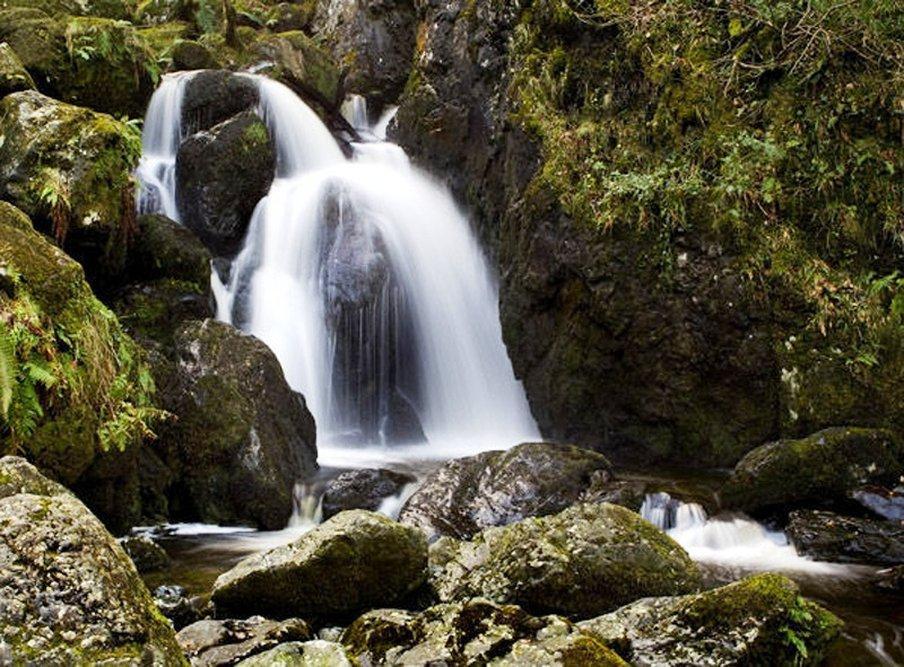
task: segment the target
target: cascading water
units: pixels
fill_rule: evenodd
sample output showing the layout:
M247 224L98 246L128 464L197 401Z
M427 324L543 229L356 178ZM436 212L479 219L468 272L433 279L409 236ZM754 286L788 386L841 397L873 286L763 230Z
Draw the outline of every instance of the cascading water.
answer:
M464 455L540 437L503 345L494 280L468 222L444 187L413 167L401 148L381 140L395 110L388 109L372 128L358 133L371 141L353 144L350 159L315 113L283 84L248 74L257 81L260 97L259 113L269 127L277 152L276 179L253 214L242 252L233 260L226 279L215 273L212 278L218 317L264 340L279 358L290 386L304 394L317 422L320 460L346 465L355 451L370 457L374 445L395 445L392 456L405 456L398 445L418 443L415 455L426 458ZM159 210L175 218L173 168L180 138L179 108L187 77L167 77L152 101L145 133L147 154L139 171L146 210ZM362 100L351 100L352 125L367 123L367 112Z

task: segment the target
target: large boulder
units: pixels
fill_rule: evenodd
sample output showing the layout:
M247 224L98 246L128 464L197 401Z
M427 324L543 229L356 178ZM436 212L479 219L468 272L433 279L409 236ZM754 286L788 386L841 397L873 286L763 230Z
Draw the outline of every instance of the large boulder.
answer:
M14 51L7 42L1 42L0 47L0 98L12 93L35 89L35 83Z
M211 596L219 611L236 609L279 617L296 615L311 619L343 618L379 605L390 605L401 600L421 586L426 579L427 545L420 531L397 523L379 514L362 510L354 510L339 514L292 543L248 558L218 578Z
M791 513L786 530L787 535L799 553L823 561L879 564L888 565L904 564L904 526L897 522L850 517L819 510L799 510Z
M284 643L270 650L246 659L238 663L239 667L354 667L343 646L339 644L318 639L305 642L292 642Z
M162 279L180 280L204 287L209 286L212 256L210 252L190 229L160 214L145 214L137 218L137 232L129 252L127 269L130 281L139 282Z
M234 255L240 248L252 214L259 200L266 195L274 176L276 165L275 150L266 126L257 115L249 111L233 117L205 131L192 135L182 142L176 160L177 204L181 218L215 254L227 256Z
M385 499L400 494L406 485L415 481L414 476L386 469L361 469L342 472L339 476L329 482L323 494L321 503L323 518L327 519L343 511L354 509L377 510Z
M222 70L206 70L197 73L186 83L181 110L181 122L186 135L206 130L246 111L253 110L258 103L259 97L257 86L251 78Z
M363 95L378 108L397 100L403 89L411 71L417 30L416 3L411 0L383 0L379 2L367 2L360 0L325 0L318 3L315 24L321 37L330 47L334 59L343 65L346 73L345 86L348 91Z
M842 627L842 622L820 606L801 597L797 585L779 574L760 574L717 589L693 595L643 599L609 614L578 624L581 629L600 638L605 643L618 649L619 653L633 664L670 666L695 665L818 665Z
M856 489L868 484L893 485L904 471L904 447L894 434L886 430L841 427L823 430L800 440L781 440L764 445L750 452L738 463L723 490L723 502L729 507L754 512L789 506L839 504L845 504Z
M294 483L316 471L315 423L301 396L290 389L277 359L264 343L218 321L187 322L178 328L173 339L175 362L161 360L156 367L162 406L178 418L160 429L157 448L176 479L168 492L171 518L223 524L248 523L269 530L284 528L292 512Z
M311 638L311 630L305 621L295 618L278 621L269 620L258 616L242 620L233 619L219 620L201 620L180 630L177 637L180 646L190 660L193 666L202 667L218 667L236 664L245 659L265 652L284 642L304 641Z
M535 617L514 605L500 605L487 600L477 599L434 606L419 613L393 609L380 609L369 612L355 620L344 632L341 640L360 664L424 665L428 664L573 665L590 665L624 667L628 664L591 635L580 631L564 618L553 616Z
M159 613L131 561L98 520L70 492L43 477L21 458L5 457L0 460L0 635L3 639L3 658L14 664L48 663L59 664L127 664L180 665L186 663L169 624Z
M136 486L126 479L135 477L136 470L124 464L132 460L140 443L162 415L152 407L154 385L139 347L123 332L115 316L95 298L84 277L82 267L33 229L27 216L7 203L0 202L0 368L0 416L4 425L0 435L0 451L18 450L56 479L70 485L88 477L92 468L100 464L109 471L104 477L117 479L106 499L88 503L106 520L123 509L134 507ZM125 524L138 518L134 511L120 523Z
M431 583L441 601L447 602L483 596L500 603L517 604L533 614L556 613L581 618L589 618L645 596L670 595L692 592L700 585L700 572L687 554L676 542L629 510L610 504L580 504L552 516L527 519L509 526L487 529L466 543L443 537L430 550Z
M611 465L601 454L571 446L546 443L525 443L506 451L493 451L450 461L430 475L406 503L400 514L399 521L422 528L431 540L443 534L463 540L469 538L485 528L510 524L527 517L554 514L577 502L591 487L608 481L611 477Z
M0 197L13 203L31 216L42 231L53 235L64 248L86 267L91 278L117 273L122 267L126 248L134 231L134 203L131 173L140 155L140 135L133 126L87 109L59 102L34 91L25 91L6 96L0 103L0 134L4 139L0 144Z

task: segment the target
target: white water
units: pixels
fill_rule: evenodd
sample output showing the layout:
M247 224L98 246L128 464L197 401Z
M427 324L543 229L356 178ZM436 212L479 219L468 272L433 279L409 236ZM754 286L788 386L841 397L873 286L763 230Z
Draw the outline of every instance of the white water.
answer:
M150 101L142 134L142 156L135 173L139 183L138 208L141 213L159 212L178 222L180 219L176 202L175 163L179 145L184 137L181 123L182 103L185 87L195 72L179 72L166 75Z
M757 522L743 515L720 516L709 518L706 512L699 504L681 502L671 498L668 493L654 493L646 496L640 512L642 517L664 531L683 547L694 560L701 562L753 570L772 570L830 575L845 575L851 571L850 566L814 561L799 555L782 531L770 531Z
M233 264L230 284L219 289L219 316L264 340L278 356L291 386L304 394L318 424L321 460L343 460L347 444L382 445L405 439L386 435L393 401L407 402L414 410L430 446L420 451L421 457L443 457L509 446L538 435L521 387L515 379L501 338L496 286L467 221L444 188L414 168L399 147L384 142L354 145L352 158L347 160L320 119L286 87L266 79L258 79L263 113L278 147L278 177L253 216L245 246ZM356 120L367 118L362 110Z

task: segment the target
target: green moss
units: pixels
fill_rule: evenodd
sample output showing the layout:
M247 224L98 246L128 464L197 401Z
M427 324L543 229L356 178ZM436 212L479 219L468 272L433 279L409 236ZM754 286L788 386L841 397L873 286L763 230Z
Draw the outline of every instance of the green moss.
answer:
M3 436L0 442L5 453L22 452L66 483L73 483L99 452L128 447L151 435L150 425L163 415L151 405L155 386L137 346L123 333L114 315L95 299L85 281L81 267L37 233L23 227L19 216L0 217L0 243L3 273L10 277L10 289L0 294L0 337L12 348L16 366L16 381L8 410L2 416Z

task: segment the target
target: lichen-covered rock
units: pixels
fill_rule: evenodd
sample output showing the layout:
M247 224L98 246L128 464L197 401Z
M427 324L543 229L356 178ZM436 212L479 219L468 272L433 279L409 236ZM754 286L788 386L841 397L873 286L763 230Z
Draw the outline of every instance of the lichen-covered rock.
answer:
M140 135L134 127L105 115L54 100L35 91L25 91L6 96L0 103L0 134L4 139L0 144L0 196L16 205L32 217L40 229L56 237L73 256L85 265L90 277L115 273L121 270L126 248L134 229L134 207L132 173L140 155Z
M0 98L12 93L35 89L35 83L16 54L8 43L2 42L0 46Z
M328 519L342 511L354 509L377 510L384 499L400 494L406 485L416 481L413 476L386 469L362 469L342 472L339 476L328 483L322 497L321 505L324 519Z
M172 518L222 524L248 523L270 530L284 528L291 514L294 483L316 471L316 434L314 421L301 396L290 389L277 359L264 343L223 323L209 320L185 323L178 328L173 339L175 363L161 362L156 368L161 404L178 419L161 427L157 447L175 479L167 494Z
M154 384L139 348L122 330L115 316L93 296L80 266L31 227L28 217L7 203L0 203L0 349L5 367L11 370L0 379L1 451L19 450L50 475L68 485L78 481L102 455L112 458L126 457L148 433L161 414L152 407ZM120 495L119 505L129 502Z
M0 618L0 634L3 638L4 656L14 664L48 663L61 664L128 664L181 665L185 662L168 622L158 613L148 592L126 554L92 514L68 491L44 478L23 460L5 456L0 461Z
M197 622L212 614L213 608L206 598L199 596L190 596L184 587L176 585L163 585L157 587L153 592L154 601L161 613L172 622L173 626L177 631L187 626Z
M788 537L799 553L817 560L837 562L865 563L889 565L904 564L904 526L895 522L842 516L831 512L815 510L800 510L791 512L786 530Z
M320 36L329 47L336 62L341 63L346 72L345 86L348 91L363 95L378 109L386 104L395 102L402 91L411 71L417 28L415 4L412 0L383 0L379 2L362 2L358 0L333 0L319 3L315 23Z
M183 223L195 232L205 245L218 255L231 256L239 250L252 214L259 200L265 197L275 174L276 160L275 150L266 126L255 113L245 112L184 140L179 149L176 161L177 203Z
M530 516L540 516L559 512L578 501L590 488L608 481L611 477L611 465L601 454L571 446L546 443L525 443L506 451L485 452L475 456L449 461L429 476L406 503L400 514L399 521L422 528L431 540L441 535L467 539L486 527L506 525Z
M779 507L846 502L854 490L866 484L894 484L904 471L904 447L894 434L888 431L862 428L839 427L827 429L798 440L781 440L764 445L750 452L738 463L723 490L723 500L728 507L754 512Z
M318 106L328 112L336 110L341 100L341 79L340 72L329 55L324 51L309 37L301 31L292 31L268 36L262 36L255 45L255 51L268 65L261 71L269 77L282 82L298 94L307 102Z
M245 659L267 651L284 642L303 641L311 639L311 630L305 621L295 618L279 621L269 620L259 616L255 616L244 620L205 620L199 621L182 629L177 636L179 644L194 666L201 667L218 667L236 664Z
M169 557L164 549L146 535L135 535L119 538L118 542L134 564L139 573L153 572L167 568L170 564Z
M555 515L528 519L508 526L486 529L467 543L443 537L430 548L431 583L441 601L446 602L484 596L499 603L517 604L532 613L556 613L581 618L594 616L645 596L674 595L694 591L700 584L700 573L687 554L677 543L629 510L610 504L580 504Z
M339 644L318 639L305 642L292 642L281 644L275 648L242 661L238 663L239 667L353 667L353 663L349 659L343 646Z
M644 599L601 617L580 623L579 627L617 649L622 656L633 664L670 666L685 665L818 665L832 642L839 634L842 624L840 620L818 605L801 597L797 585L779 574L760 574L714 590L687 596Z
M218 578L211 597L219 610L239 610L282 617L289 615L322 619L345 617L379 605L389 605L399 601L424 583L426 576L427 546L422 534L416 529L399 524L379 514L362 510L354 510L338 514L291 544L249 557Z
M223 70L207 70L198 73L191 78L186 85L182 103L182 125L187 135L209 129L241 113L255 108L259 98L257 87L252 79Z
M553 616L534 617L515 605L500 605L482 598L455 603L437 605L418 613L392 609L378 609L362 615L344 631L341 640L353 657L362 664L414 665L436 664L565 665L592 665L625 667L626 663L591 635L583 633L565 619Z

